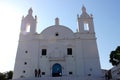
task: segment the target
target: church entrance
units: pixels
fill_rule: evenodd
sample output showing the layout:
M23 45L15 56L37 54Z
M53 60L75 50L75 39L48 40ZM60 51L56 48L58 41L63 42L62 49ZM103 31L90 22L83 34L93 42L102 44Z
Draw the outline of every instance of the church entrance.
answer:
M60 64L56 63L52 66L52 77L61 77L62 75L62 66Z

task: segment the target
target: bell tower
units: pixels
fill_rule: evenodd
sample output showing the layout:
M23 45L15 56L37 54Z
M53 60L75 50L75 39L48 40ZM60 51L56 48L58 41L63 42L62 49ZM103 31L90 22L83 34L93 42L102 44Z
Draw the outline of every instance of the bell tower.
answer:
M82 8L82 13L79 17L79 15L77 15L78 25L78 29L76 30L78 30L76 34L79 40L75 41L78 43L76 44L78 47L77 51L78 50L76 54L79 55L80 53L82 54L75 59L77 59L82 62L82 64L81 62L82 66L80 65L77 66L78 68L78 75L81 75L85 77L97 77L95 76L100 77L102 75L101 71L99 58L97 45L95 32L94 27L93 19L92 15L89 15L86 11L86 9L83 5ZM81 67L81 69L80 71L79 67ZM94 79L92 80L96 80L98 79ZM82 69L84 71L81 71ZM85 78L84 80L86 80Z
M93 19L92 15L88 15L87 11L86 13L86 8L83 6L81 10L82 10L82 14L80 15L81 16L77 15L78 25L78 32L83 33L87 32L92 33L94 33L94 28Z
M35 19L32 15L33 11L31 7L28 11L28 14L25 18L24 16L22 17L21 28L21 33L27 33L25 32L34 33L36 32L36 26L37 20L37 16L35 16Z

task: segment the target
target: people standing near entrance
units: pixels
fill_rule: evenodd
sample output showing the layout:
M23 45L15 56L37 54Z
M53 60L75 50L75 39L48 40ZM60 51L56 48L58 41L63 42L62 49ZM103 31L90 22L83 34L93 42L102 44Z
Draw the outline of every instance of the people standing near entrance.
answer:
M35 76L36 78L38 73L37 70L36 68L34 72Z
M39 68L38 73L38 77L41 77L41 70Z
M35 75L35 77L41 77L41 70L39 69L35 69L34 73Z

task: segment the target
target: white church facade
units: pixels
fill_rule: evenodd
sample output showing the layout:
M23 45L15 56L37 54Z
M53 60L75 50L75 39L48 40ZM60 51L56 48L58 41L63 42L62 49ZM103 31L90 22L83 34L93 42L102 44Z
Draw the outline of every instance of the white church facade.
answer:
M31 8L29 9L28 14L28 15L22 18L21 26L21 30L20 34L18 47L15 64L13 78L13 80L103 80L102 78L103 76L101 72L99 57L94 28L93 19L92 15L89 15L86 11L86 9L83 5L82 10L82 14L77 16L78 27L76 32L73 32L72 30L65 26L59 24L59 18L55 18L55 24L44 29L40 34L36 33L36 29L37 17L33 17L32 14L33 12ZM26 29L29 28L29 30Z

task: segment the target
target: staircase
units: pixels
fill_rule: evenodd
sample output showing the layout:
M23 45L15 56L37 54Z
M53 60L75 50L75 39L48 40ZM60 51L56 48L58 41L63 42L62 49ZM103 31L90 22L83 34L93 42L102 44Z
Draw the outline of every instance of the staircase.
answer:
M95 79L87 77L86 78L76 77L42 77L40 78L26 78L14 79L12 80L106 80L102 78L93 78Z

